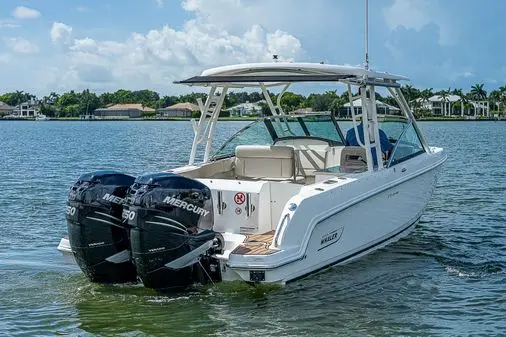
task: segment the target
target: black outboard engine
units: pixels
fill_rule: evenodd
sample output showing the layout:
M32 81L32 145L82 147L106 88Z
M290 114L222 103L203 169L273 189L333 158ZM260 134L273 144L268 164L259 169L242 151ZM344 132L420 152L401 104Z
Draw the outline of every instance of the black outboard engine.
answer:
M124 199L129 187L135 181L134 177L114 171L97 171L80 176L78 180L70 189L68 197L66 214L70 243L76 262L84 273L92 282L109 283L119 283L136 281L136 272L135 267L131 261L130 251L129 230L122 222L122 215Z
M221 279L219 263L212 255L218 247L216 237L221 235L211 230L213 223L213 209L210 189L200 182L184 177L168 173L154 173L138 177L128 193L123 216L131 227L130 234L131 238L132 256L139 276L145 287L161 290L179 290L195 283L205 283L210 280L217 281Z

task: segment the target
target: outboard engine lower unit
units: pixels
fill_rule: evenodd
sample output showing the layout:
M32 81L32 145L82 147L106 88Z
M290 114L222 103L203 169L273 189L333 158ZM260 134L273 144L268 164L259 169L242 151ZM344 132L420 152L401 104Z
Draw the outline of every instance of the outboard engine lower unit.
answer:
M131 241L132 253L138 276L146 287L161 290L177 290L196 283L204 283L210 280L215 281L221 280L219 262L211 256L219 249L216 237L220 235L211 230L213 223L213 209L210 189L200 182L184 177L168 173L155 173L138 177L128 193L123 216L131 227Z
M69 191L66 214L70 243L76 262L84 273L92 282L113 283L131 282L136 281L136 272L135 267L131 261L129 231L122 221L122 215L124 199L129 186L133 184L135 177L113 171L97 171L82 175Z

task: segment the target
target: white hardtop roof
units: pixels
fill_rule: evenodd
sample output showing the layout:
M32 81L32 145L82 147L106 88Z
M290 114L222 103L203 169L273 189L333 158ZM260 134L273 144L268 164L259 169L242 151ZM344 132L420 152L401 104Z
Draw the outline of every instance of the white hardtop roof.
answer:
M202 72L200 76L196 76L176 83L192 85L204 85L214 83L242 83L263 82L267 83L278 82L303 82L336 81L348 79L358 79L367 78L371 80L381 80L386 81L409 80L406 77L383 72L368 70L362 67L313 63L271 62L273 63L254 63L223 66L209 69Z

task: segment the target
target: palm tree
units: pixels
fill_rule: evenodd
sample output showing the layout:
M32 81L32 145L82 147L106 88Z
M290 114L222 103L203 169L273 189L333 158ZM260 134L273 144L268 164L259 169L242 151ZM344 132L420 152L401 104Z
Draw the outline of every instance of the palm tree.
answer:
M433 95L433 88L428 88L430 89L424 89L420 92L420 96L422 104L424 107L425 108L428 104L429 100ZM431 112L432 114L432 111Z
M455 89L451 90L451 94L454 95L459 96L460 100L460 102L461 103L457 104L457 102L454 103L456 104L452 104L452 108L459 107L458 105L459 105L460 104L460 112L462 118L464 116L465 106L466 101L465 96L463 92L463 89L459 88L453 88Z
M466 95L462 95L461 98L461 117L464 117L466 109L469 108L470 104L472 106L469 101Z
M489 95L489 100L491 105L495 108L499 110L501 103L502 94L500 90L492 90Z
M486 90L483 89L484 85L483 83L480 83L473 85L471 88L470 94L472 95L474 99L479 100L484 100L487 98L487 94Z
M506 86L502 86L497 89L500 91L501 95L500 96L500 104L503 108L503 113L505 112L506 108Z
M487 92L483 89L484 84L482 83L480 84L476 84L471 87L471 89L470 93L474 100L483 101L487 99ZM485 111L484 107L482 103L478 103L480 111L480 113L485 113ZM476 115L476 107L475 109L475 117Z
M443 103L443 115L446 116L446 108L447 104L449 101L449 92L445 90L442 90L440 93L441 100Z
M420 91L412 86L413 85L406 85L402 87L401 88L401 92L402 90L404 96L405 96L407 101L410 102L419 97Z
M451 93L452 95L456 95L461 97L465 94L463 94L463 90L460 88L456 88L452 90Z

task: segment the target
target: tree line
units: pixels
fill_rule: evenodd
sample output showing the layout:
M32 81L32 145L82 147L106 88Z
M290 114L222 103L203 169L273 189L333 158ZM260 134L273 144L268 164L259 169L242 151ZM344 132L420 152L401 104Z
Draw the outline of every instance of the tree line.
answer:
M203 93L193 93L176 96L172 95L162 96L158 93L149 89L134 91L122 89L113 92L106 92L99 95L89 90L85 90L81 92L71 91L60 94L53 92L46 96L38 98L33 94L21 91L10 92L0 95L0 101L13 106L29 101L36 101L40 108L40 112L50 117L76 117L83 114L92 113L95 109L107 107L114 104L120 104L135 103L155 109L162 108L181 102L188 102L196 104L199 98L205 101L207 95ZM506 105L506 86L499 87L488 94L482 83L471 86L470 91L465 92L461 89L450 89L435 91L431 88L419 89L407 84L401 87L402 92L417 114L423 114L421 107L422 103L434 95L440 95L443 101L451 95L460 95L466 105L472 100L486 100L490 102L492 110L503 110ZM348 92L339 93L335 90L321 93L312 93L306 96L292 92L285 92L280 102L284 111L291 111L303 108L311 108L315 111L328 111L337 112L348 100ZM263 95L259 92L228 92L224 100L223 110L242 103L263 101ZM376 92L376 99L397 107L396 101L390 96L384 96ZM263 114L269 114L267 103L261 102ZM276 94L269 92L272 100L276 103Z

